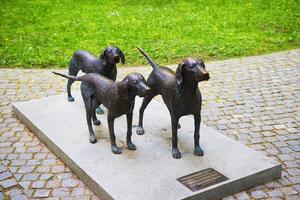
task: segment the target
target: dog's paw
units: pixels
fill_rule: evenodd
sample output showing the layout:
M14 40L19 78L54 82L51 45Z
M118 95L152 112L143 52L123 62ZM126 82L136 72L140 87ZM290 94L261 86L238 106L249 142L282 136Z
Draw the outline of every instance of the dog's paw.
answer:
M180 129L181 127L182 126L178 123L177 129Z
M68 96L68 101L71 102L73 102L75 100L74 97L70 96L69 98Z
M194 155L199 156L203 156L204 154L204 153L201 147L199 146L195 146L194 151Z
M130 150L136 150L136 145L131 142L127 142L126 145L127 143L127 148Z
M181 157L181 153L178 148L173 148L172 151L173 158L178 159L182 158Z
M96 109L96 113L99 115L105 114L104 113L104 112L101 107L97 107Z
M94 144L95 143L97 142L97 139L95 135L90 135L90 143Z
M122 153L121 149L117 146L116 145L112 145L111 148L113 153L116 154L121 154Z
M97 125L101 125L101 121L99 120L93 120L93 124L97 126Z
M143 128L141 127L137 127L136 132L138 135L143 135L145 132Z

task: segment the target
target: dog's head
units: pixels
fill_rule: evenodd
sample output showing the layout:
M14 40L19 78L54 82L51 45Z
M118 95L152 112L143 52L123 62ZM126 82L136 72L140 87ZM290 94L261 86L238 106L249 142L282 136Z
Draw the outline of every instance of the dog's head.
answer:
M148 86L144 77L139 73L132 73L126 76L128 90L132 91L134 94L139 96L142 97L146 96L150 91L151 90L149 86Z
M112 64L116 64L120 62L121 59L122 64L125 64L125 58L124 54L118 47L114 46L110 46L106 48L100 56L100 59L104 60L109 63Z
M182 61L178 66L177 70L176 71L176 80L178 85L179 85L184 81L189 81L196 82L207 81L210 79L209 72L205 69L205 65L203 61L201 60L189 58L187 58L183 60Z

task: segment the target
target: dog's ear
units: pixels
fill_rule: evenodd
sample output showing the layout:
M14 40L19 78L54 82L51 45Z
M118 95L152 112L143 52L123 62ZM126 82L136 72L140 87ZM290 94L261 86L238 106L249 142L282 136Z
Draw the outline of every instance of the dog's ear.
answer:
M100 59L103 60L107 61L106 50L106 48L100 55Z
M203 60L201 59L197 59L197 60L204 69L205 69L205 64Z
M126 60L125 59L124 53L122 52L120 48L116 47L117 49L117 51L121 59L122 64L125 64Z
M127 89L127 92L131 92L132 88L130 86L128 77L127 76L123 79L122 83L123 82L124 87L128 88Z
M181 84L183 80L182 73L182 68L184 67L184 63L183 62L179 64L177 68L175 78L178 85L180 85Z

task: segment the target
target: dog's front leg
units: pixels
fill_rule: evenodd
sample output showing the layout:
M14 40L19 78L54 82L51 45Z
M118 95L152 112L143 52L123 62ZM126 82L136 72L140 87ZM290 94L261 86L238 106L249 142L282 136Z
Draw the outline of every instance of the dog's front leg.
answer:
M196 114L195 116L194 114L194 128L195 126L194 134L194 154L198 156L203 156L204 153L202 149L199 144L200 135L199 135L201 119L201 115L200 114Z
M178 142L177 131L178 127L178 123L179 119L176 117L171 116L172 126L172 152L173 158L177 159L181 158L181 153L178 148L177 144Z
M143 127L143 118L144 112L146 108L150 102L156 94L152 92L151 92L145 97L144 98L142 104L139 110L139 119L138 126L136 130L136 132L138 135L142 135L146 132L145 131Z
M127 139L126 143L129 150L136 150L136 148L135 144L133 144L131 140L132 132L132 120L133 114L132 112L126 115L127 117Z
M112 152L116 154L120 154L121 152L121 150L116 144L114 130L114 123L115 117L111 116L108 112L107 118L109 129L110 138L111 142L111 146Z

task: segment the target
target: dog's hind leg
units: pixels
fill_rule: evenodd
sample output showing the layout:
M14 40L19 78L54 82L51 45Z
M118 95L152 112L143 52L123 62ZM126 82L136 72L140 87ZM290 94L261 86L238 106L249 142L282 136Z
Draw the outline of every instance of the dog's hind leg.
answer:
M84 100L86 111L86 118L89 132L90 136L90 143L94 144L95 143L97 142L97 139L94 132L92 128L92 123L91 121L93 109L92 111L92 97L88 97L90 98L84 98Z
M104 110L100 107L100 105L96 108L96 112L99 116L100 115L104 114Z
M92 102L92 114L93 124L96 125L101 125L101 121L97 119L96 112L97 107L101 104L94 98Z
M73 76L77 76L78 73L80 69L79 68L77 65L77 64L74 58L72 58L69 65L69 70L68 74ZM70 102L74 101L74 97L71 94L71 86L74 82L74 80L68 79L67 86L68 101Z
M94 100L93 96L93 92L94 92L92 88L91 88L89 84L82 82L81 85L81 92L85 107L86 111L86 118L89 132L90 136L90 142L92 143L96 143L97 141L97 139L94 132L92 128L92 124L91 119L92 119L92 115L94 111L92 108L92 104Z
M180 123L179 122L177 128L180 129L181 127Z
M145 97L144 98L141 106L139 110L139 119L138 126L136 130L136 133L139 135L143 135L145 132L143 126L143 118L144 112L146 108L150 102L156 94L155 93L151 93Z

